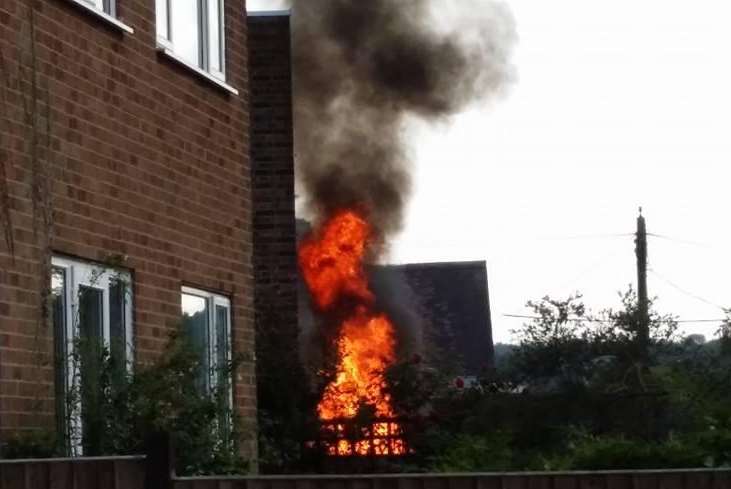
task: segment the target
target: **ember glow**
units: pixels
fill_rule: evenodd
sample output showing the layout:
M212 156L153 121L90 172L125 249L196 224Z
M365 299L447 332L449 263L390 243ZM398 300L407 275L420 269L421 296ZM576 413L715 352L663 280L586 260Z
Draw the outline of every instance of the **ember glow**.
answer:
M316 307L324 314L345 308L345 317L338 326L337 348L338 360L334 378L326 387L317 409L320 418L333 440L327 447L328 455L398 455L406 453L405 443L401 437L401 427L395 422L375 422L351 441L345 437L345 425L340 421L352 419L357 415L359 407L365 404L373 408L378 419L391 419L395 416L390 397L385 391L386 381L383 373L395 359L395 345L394 326L388 317L374 309L374 296L369 288L363 264L372 235L371 225L359 214L351 209L335 213L318 231L302 242L299 251L300 267Z

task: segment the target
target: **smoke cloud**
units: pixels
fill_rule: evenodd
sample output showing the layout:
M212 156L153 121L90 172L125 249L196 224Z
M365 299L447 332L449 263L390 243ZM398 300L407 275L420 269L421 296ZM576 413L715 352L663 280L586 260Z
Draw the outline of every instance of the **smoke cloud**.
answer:
M516 37L512 15L505 5L491 0L295 0L292 13L297 165L299 183L304 191L309 210L319 217L327 217L334 209L354 206L365 212L383 241L401 228L406 203L412 187L411 169L405 135L405 122L412 117L434 122L443 121L473 103L488 100L501 92L514 76L510 56ZM442 14L455 8L456 2L464 16L446 22Z

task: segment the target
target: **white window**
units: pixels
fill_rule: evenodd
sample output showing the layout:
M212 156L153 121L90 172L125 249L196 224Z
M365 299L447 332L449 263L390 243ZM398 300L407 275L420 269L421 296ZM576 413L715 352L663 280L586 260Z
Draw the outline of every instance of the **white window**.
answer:
M199 354L200 369L198 382L202 393L212 393L217 390L225 396L227 404L231 405L231 381L228 369L231 361L231 322L230 301L227 297L204 291L183 286L181 293L182 319L183 330Z
M95 9L105 13L111 16L116 16L116 9L115 0L80 0L87 4Z
M225 80L224 46L224 0L156 0L157 39L161 47L172 52L175 56L223 81Z
M115 365L125 371L131 369L133 359L132 342L132 301L131 280L129 272L97 264L53 256L51 282L51 313L54 331L56 401L59 433L63 433L70 455L79 455L83 453L83 447L91 442L84 432L91 430L84 417L84 412L88 405L86 382L100 366L98 362L103 352L111 365Z
M130 34L134 34L134 29L117 18L116 0L68 0L72 3L88 12L92 13L98 18L117 29Z

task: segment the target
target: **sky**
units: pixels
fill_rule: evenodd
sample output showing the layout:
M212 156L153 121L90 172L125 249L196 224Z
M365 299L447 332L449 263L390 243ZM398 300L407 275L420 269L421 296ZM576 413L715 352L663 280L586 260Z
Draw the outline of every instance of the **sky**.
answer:
M508 0L520 37L513 56L518 76L506 95L484 107L474 108L437 127L415 124L409 129L410 149L415 168L415 186L403 232L394 239L389 259L394 263L470 260L487 260L494 341L509 342L522 321L504 314L527 314L526 301L547 296L562 298L578 290L592 310L620 306L617 292L636 282L633 234L639 205L643 207L650 236L648 288L660 312L677 314L681 320L723 318L721 307L731 307L731 257L730 192L731 118L731 29L727 28L731 5L721 1L631 0ZM719 323L681 323L682 330L712 337ZM248 0L248 10L268 10L282 7L276 0ZM456 6L460 0L432 0Z

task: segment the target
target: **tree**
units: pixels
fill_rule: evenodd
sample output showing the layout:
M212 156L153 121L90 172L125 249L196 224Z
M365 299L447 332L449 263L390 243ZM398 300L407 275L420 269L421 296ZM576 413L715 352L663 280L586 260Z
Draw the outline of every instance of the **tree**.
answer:
M563 385L584 386L601 384L605 389L622 390L646 387L640 367L641 356L637 348L637 337L639 333L639 311L637 294L631 286L620 295L621 309L606 309L594 314L587 309L578 293L561 300L545 297L538 301L528 301L527 306L532 309L534 318L514 333L519 337L519 345L514 351L508 364L512 374L527 387L554 390ZM650 363L657 362L659 357L671 346L676 338L678 323L673 315L662 315L653 309L654 299L650 303Z

